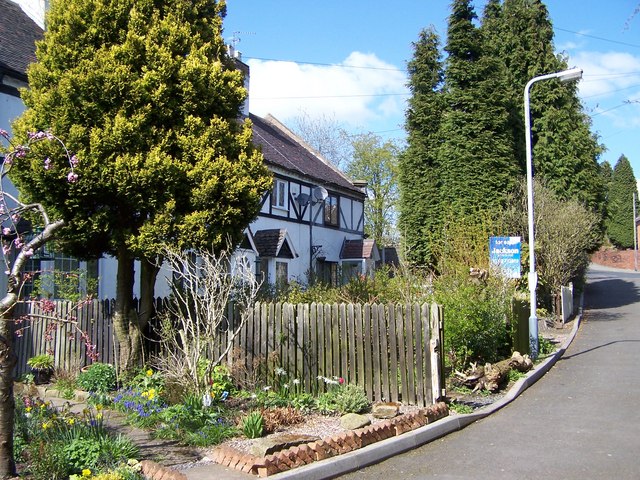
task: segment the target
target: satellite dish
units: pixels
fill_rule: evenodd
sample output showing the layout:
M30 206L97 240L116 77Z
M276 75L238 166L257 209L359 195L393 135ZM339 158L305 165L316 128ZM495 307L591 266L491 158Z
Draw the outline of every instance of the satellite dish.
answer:
M313 198L314 201L318 203L323 201L328 197L328 193L326 189L324 187L318 186L313 188L311 194Z
M296 202L297 201L299 205L304 206L308 205L310 201L311 198L309 194L304 193L300 193L296 198Z

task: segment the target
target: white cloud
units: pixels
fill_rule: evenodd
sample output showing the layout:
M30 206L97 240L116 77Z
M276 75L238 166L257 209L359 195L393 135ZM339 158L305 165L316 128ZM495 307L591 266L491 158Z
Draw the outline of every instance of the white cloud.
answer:
M596 97L606 98L615 95L625 95L630 96L640 90L640 56L636 56L629 53L617 52L593 52L583 51L571 57L570 63L582 68L584 72L584 79L580 84L580 92L584 99L592 99Z
M404 111L406 95L394 95L407 93L405 73L396 67L381 60L374 54L353 52L339 65L323 65L299 64L291 62L252 59L247 62L250 67L250 95L249 104L251 112L262 116L269 113L283 121L299 116L302 111L313 117L323 115L334 118L339 122L357 126L393 116L402 116ZM340 65L348 65L355 68L349 68Z

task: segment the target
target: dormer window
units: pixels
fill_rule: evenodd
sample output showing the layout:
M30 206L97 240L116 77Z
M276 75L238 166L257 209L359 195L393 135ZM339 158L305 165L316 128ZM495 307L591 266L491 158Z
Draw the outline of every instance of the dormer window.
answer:
M287 207L286 201L287 197L287 185L283 180L275 179L274 182L274 186L271 195L271 203L272 207L286 209Z

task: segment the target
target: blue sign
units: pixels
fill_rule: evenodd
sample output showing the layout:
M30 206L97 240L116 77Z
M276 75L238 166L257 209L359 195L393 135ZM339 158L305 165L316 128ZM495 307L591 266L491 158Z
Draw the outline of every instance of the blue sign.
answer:
M495 269L499 270L501 274L507 278L521 278L521 237L490 237L490 265Z

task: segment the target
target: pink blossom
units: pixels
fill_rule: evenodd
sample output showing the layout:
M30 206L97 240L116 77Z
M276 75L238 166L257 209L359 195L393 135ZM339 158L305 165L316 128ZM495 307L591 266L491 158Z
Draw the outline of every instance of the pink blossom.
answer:
M69 161L71 166L74 167L76 167L78 164L78 160L75 154L73 155L72 155Z
M345 382L344 378L340 377L338 380L339 384L343 384Z
M34 255L34 251L33 248L30 248L24 251L24 253L25 255L29 257Z
M4 227L2 230L2 234L6 236L10 234L11 233L11 229L7 227Z
M69 183L75 183L78 179L78 174L76 174L76 173L72 171L68 173L67 179Z
M23 240L19 237L17 237L14 241L16 248L20 249L25 244L21 241Z
M10 244L3 244L2 249L2 251L4 255L8 255L11 249Z
M3 138L9 139L9 134L6 130L2 129L0 129L0 136L5 137Z
M44 161L44 166L45 170L50 170L52 166L52 162L51 162L50 158L47 157Z

